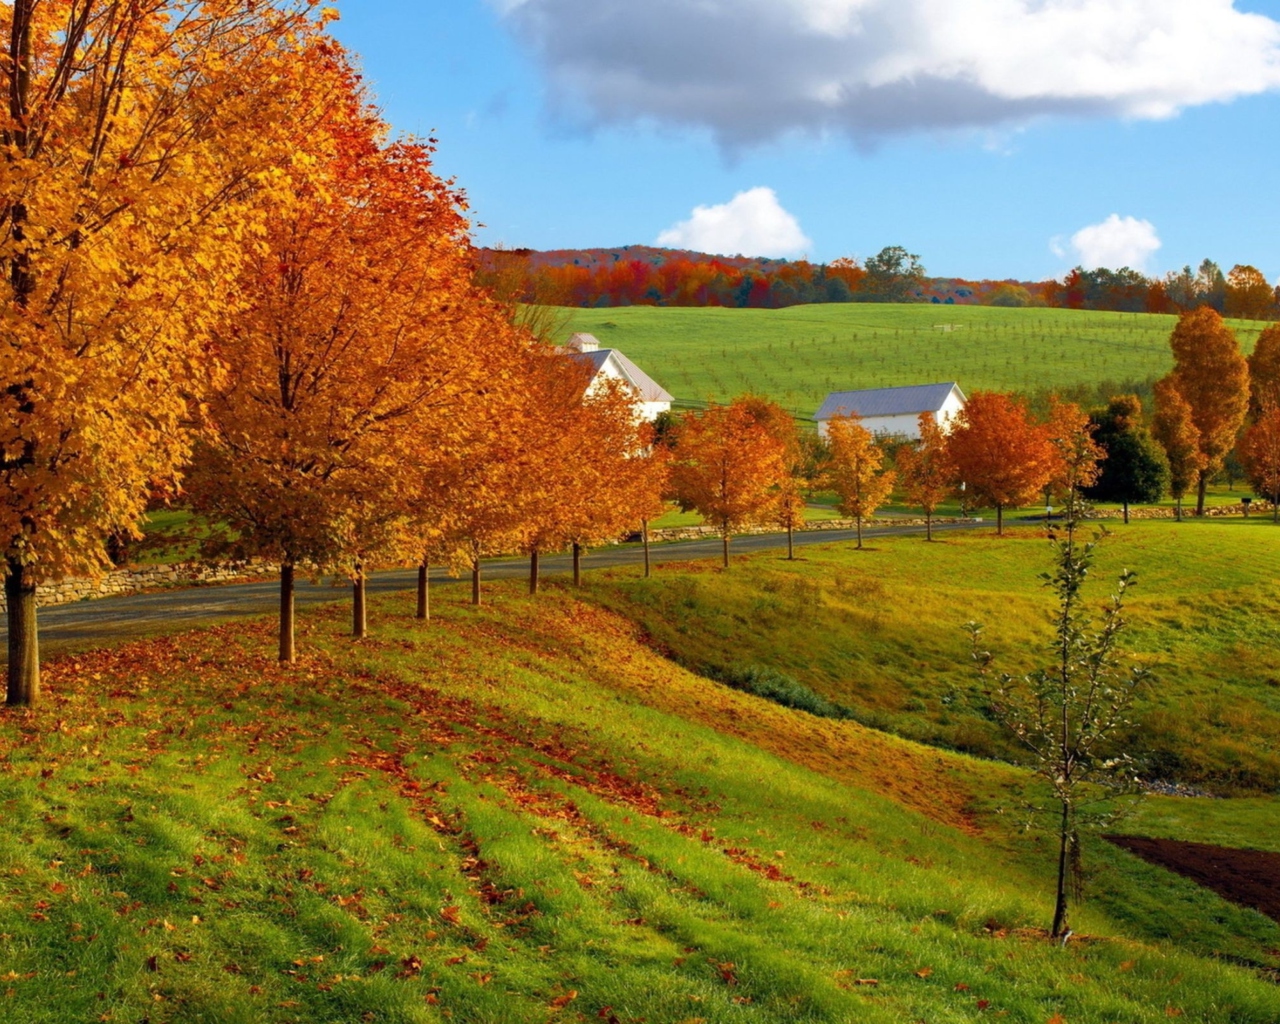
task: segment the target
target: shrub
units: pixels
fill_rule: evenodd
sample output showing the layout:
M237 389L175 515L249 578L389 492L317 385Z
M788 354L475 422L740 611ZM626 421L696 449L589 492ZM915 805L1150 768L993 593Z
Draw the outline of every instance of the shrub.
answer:
M856 717L851 710L839 704L827 700L793 678L770 667L757 665L711 667L704 674L708 677L736 689L771 701L785 707L803 711L818 717L846 720Z

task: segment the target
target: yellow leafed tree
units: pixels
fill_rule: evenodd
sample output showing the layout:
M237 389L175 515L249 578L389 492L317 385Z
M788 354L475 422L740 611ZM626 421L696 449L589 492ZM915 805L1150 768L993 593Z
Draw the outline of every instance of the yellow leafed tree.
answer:
M205 346L212 322L227 312L226 286L260 222L247 201L271 181L286 152L275 125L307 114L297 92L299 52L318 31L311 4L254 0L16 0L1 7L0 197L3 342L0 346L0 537L4 546L9 650L7 702L32 703L40 690L34 591L38 582L105 568L104 537L134 533L150 489L169 483L188 450L189 397L209 367Z
M893 470L882 470L883 453L870 431L863 427L858 416L836 416L828 422L827 442L830 450L829 483L839 496L839 509L844 515L856 518L857 548L863 547L862 527L864 519L872 515L886 501L892 490L895 478Z

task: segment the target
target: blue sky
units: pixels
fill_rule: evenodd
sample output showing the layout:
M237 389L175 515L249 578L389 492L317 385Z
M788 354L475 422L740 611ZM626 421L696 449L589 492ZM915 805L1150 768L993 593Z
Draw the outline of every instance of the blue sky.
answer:
M700 5L674 0L340 0L336 35L361 58L367 82L396 131L439 137L437 168L467 190L480 243L548 249L653 243L662 235L754 255L861 256L896 243L920 254L930 274L1037 279L1060 274L1075 262L1130 262L1157 273L1210 257L1225 265L1253 263L1274 280L1280 275L1280 131L1280 0L1052 0L1053 22L1041 0L716 0Z

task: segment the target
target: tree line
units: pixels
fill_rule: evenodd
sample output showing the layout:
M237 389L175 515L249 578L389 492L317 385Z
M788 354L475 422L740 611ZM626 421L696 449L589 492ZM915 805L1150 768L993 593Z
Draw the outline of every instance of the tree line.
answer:
M600 258L584 265L581 256L536 253L529 250L484 250L477 273L482 284L513 300L534 305L587 308L641 305L664 306L715 306L735 308L782 308L800 304L840 302L919 302L1176 314L1207 306L1230 318L1261 320L1280 319L1280 293L1256 267L1239 263L1226 272L1208 258L1193 270L1190 266L1157 277L1129 268L1074 268L1061 279L1031 282L929 278L918 256L899 246L889 246L863 261L848 256L828 263L705 256L647 249L597 254Z

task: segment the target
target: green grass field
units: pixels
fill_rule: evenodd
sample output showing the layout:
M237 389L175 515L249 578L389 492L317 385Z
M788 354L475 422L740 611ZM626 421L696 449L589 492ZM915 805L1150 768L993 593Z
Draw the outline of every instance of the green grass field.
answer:
M931 545L916 537L874 541L873 550L805 549L801 560L759 559L728 575L703 567L598 591L601 602L633 618L681 663L704 673L758 665L780 670L825 697L853 709L862 722L906 737L990 757L1013 757L1016 751L989 714L987 697L969 665L962 627L969 619L985 623L987 642L1008 672L1028 671L1046 640L1046 596L1036 576L1048 566L1049 549L1038 530L1019 530L1002 539L989 534L943 534ZM1280 684L1273 654L1280 646L1280 601L1273 583L1280 571L1280 528L1258 519L1196 522L1145 521L1111 526L1112 535L1101 544L1092 600L1101 605L1118 571L1127 566L1140 574L1131 598L1130 645L1158 680L1137 713L1133 745L1145 758L1149 775L1227 791L1280 789Z
M726 400L747 391L765 394L802 416L810 416L830 391L956 380L965 390L994 389L1032 393L1048 388L1113 383L1117 388L1163 375L1171 366L1168 337L1177 319L1172 316L1043 309L942 306L927 304L821 304L774 310L634 307L565 311L568 330L594 333L604 346L620 348L681 401ZM1250 350L1263 324L1242 320L1232 324L1246 350Z
M441 593L431 624L414 623L407 593L374 602L374 638L350 641L345 607L328 605L300 617L301 664L286 671L273 662L273 622L234 624L63 660L47 668L48 702L35 713L0 713L0 1008L6 1021L41 1024L93 1021L222 1024L591 1021L661 1024L796 1022L1096 1024L1168 1021L1269 1024L1280 1018L1280 989L1255 968L1280 966L1280 925L1098 841L1085 849L1089 894L1066 949L1046 941L1052 857L1000 809L1028 787L1019 769L904 740L856 722L815 718L704 680L656 652L649 626L708 628L713 597L727 608L719 631L746 644L748 622L773 637L767 656L779 662L792 641L815 638L814 658L843 657L850 677L884 657L910 676L926 709L949 692L951 660L963 657L953 624L982 611L1015 652L1042 623L1032 571L1044 552L1034 541L967 537L933 545L903 537L857 555L838 545L811 550L794 566L767 555L737 561L728 574L689 564L646 583L631 569L591 575L580 593L555 580L535 599L516 580L489 587L490 605L472 610L457 590ZM1148 602L1132 646L1153 658L1178 639L1187 664L1160 686L1238 708L1275 644L1264 581L1274 575L1280 547L1261 527L1153 524L1118 540L1107 563L1138 562ZM1152 834L1274 845L1275 796L1223 801L1150 799L1128 827ZM894 650L899 619L922 621L919 648ZM936 598L909 589L906 573L946 582ZM804 635L783 619L799 614L814 627ZM818 627L841 633L840 653Z

